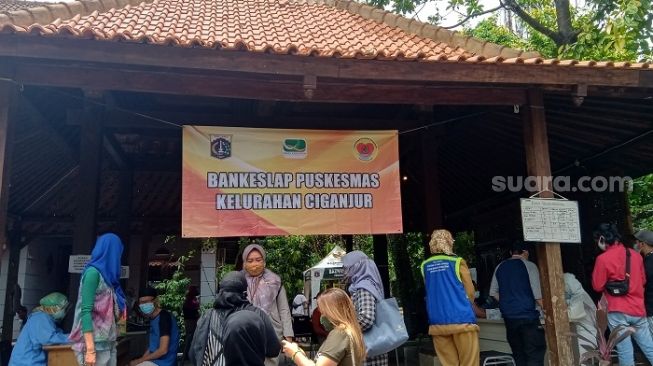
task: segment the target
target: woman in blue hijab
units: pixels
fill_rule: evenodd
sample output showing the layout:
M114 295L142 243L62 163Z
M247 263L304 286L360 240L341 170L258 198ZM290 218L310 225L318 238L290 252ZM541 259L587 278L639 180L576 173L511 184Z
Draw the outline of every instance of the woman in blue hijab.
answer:
M78 298L75 311L75 318L70 338L79 364L89 366L115 366L117 362L116 347L116 340L118 335L117 324L121 317L126 317L126 303L125 296L119 282L121 270L121 258L123 250L123 245L119 237L109 232L99 237L91 254L91 259L86 266L81 278Z
M384 298L384 293L383 286L380 274L376 265L366 254L361 251L353 251L343 256L343 266L345 279L348 284L348 291L351 296L356 312L358 321L362 329L363 333L372 327L376 318L376 303ZM387 353L373 357L368 357L362 366L388 366L388 358Z

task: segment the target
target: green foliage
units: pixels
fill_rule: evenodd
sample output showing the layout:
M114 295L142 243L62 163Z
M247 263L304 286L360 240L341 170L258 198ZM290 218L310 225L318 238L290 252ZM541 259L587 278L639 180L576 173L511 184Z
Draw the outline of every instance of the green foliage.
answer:
M630 209L633 221L633 226L635 230L645 229L649 230L653 230L653 173L645 176L638 178L633 181L633 188L629 195L629 199Z
M185 275L185 264L195 255L195 251L191 250L188 254L178 258L177 268L173 274L172 278L164 280L154 286L158 291L158 296L159 302L163 308L171 312L176 319L183 339L185 330L182 310L187 290L191 283L191 279Z
M389 7L392 11L406 16L427 3L434 5L446 4L446 13L458 13L467 34L513 48L538 51L545 57L573 58L583 60L607 60L620 61L653 60L653 11L650 0L586 0L577 7L571 5L567 8L554 6L557 2L545 0L505 0L501 2L502 8L514 14L517 27L526 30L517 34L511 30L498 24L496 16L482 21L475 27L470 26L469 20L485 14L494 12L499 9L485 9L478 0L367 0L368 4L380 7ZM429 18L432 23L440 23L445 16L439 13ZM522 12L516 12L514 8L519 8ZM559 27L559 22L565 26Z
M422 233L407 233L400 235L388 235L388 241L390 254L389 259L390 284L393 292L399 298L400 302L404 303L413 299L420 292L420 288L423 287L420 265L425 258L424 247L424 237ZM407 283L414 283L414 286L406 286Z
M266 266L281 277L290 301L298 293L303 293L304 287L304 279L303 272L316 264L334 248L336 244L343 245L339 236L276 236L264 238L263 246L267 253Z
M464 259L467 263L468 267L475 267L476 263L476 255L474 239L474 235L472 231L463 231L455 234L454 251L455 254Z

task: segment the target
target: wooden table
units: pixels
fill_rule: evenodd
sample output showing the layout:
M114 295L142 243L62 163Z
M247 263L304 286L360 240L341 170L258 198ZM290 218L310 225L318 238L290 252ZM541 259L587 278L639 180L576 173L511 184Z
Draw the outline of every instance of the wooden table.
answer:
M43 348L47 353L47 366L74 366L78 365L75 355L70 344L65 345L58 345L44 346ZM128 366L130 360L130 349L131 337L127 336L119 338L117 346L117 366Z

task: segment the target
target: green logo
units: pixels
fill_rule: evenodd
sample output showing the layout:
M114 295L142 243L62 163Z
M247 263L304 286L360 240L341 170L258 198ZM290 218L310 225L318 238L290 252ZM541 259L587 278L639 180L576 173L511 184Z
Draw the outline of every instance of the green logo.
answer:
M283 154L286 158L297 159L304 159L307 155L307 143L305 139L293 138L288 138L283 140Z

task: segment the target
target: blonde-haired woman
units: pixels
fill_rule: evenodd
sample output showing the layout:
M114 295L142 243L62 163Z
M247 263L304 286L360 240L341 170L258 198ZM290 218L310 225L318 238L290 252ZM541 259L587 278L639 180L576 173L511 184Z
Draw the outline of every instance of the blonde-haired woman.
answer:
M314 361L309 359L296 343L284 342L283 352L298 366L359 366L363 364L366 355L365 346L362 333L353 304L346 292L337 288L332 288L323 292L317 300L322 315L320 321L329 333L325 341L319 349Z
M475 291L467 265L464 260L453 253L453 246L454 240L450 232L446 230L434 230L429 245L433 256L422 263L421 268L424 277L427 296L427 309L429 321L429 333L433 338L434 346L440 363L444 366L479 366L479 330L473 308L474 295Z

